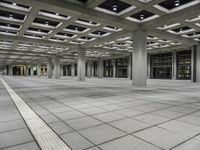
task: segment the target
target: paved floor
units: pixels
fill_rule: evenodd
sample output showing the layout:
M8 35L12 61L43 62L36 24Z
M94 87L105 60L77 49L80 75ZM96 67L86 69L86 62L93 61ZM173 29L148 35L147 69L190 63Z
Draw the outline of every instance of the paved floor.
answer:
M140 87L132 87L130 81L126 79L89 79L85 82L79 82L72 78L63 78L59 80L33 77L8 77L4 76L3 78L6 82L31 108L66 144L70 146L72 150L165 150L200 150L200 84L192 83L188 81L156 80L148 80L148 86L144 88ZM36 150L40 149L36 141L17 109L2 83L0 81L0 149L9 150Z

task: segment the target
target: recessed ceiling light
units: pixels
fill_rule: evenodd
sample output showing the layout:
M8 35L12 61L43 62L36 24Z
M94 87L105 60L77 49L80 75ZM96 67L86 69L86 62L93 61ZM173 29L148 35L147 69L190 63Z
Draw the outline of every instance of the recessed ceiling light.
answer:
M48 21L47 22L46 20L45 25L48 25Z
M180 0L175 0L175 5L176 7L180 5Z
M16 6L16 3L13 3L14 6Z
M9 18L11 18L12 20L13 16L12 13L11 15L10 13Z
M114 3L112 7L113 11L117 11L118 7L117 4Z
M141 21L142 20L144 19L144 15L142 13L140 16Z
M56 13L57 16L60 14Z

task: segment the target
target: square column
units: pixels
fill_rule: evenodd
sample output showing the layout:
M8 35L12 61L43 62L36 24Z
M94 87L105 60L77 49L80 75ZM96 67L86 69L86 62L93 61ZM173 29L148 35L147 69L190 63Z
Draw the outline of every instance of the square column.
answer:
M41 64L37 64L37 76L40 77L41 75Z
M200 82L200 45L199 43L196 47L196 82Z
M198 45L196 45L192 47L191 60L191 81L194 82L200 82L200 44Z
M28 68L28 65L25 65L24 68L24 75L27 76L28 74L28 70L27 72Z
M172 79L175 80L177 79L177 54L175 50L173 53L172 51Z
M33 76L34 76L34 74L33 65L30 65L30 75Z
M103 62L102 58L99 58L98 61L98 68L97 66L98 70L98 78L103 78Z
M47 76L48 78L52 78L52 58L48 58L47 71Z
M89 62L87 64L87 77L90 78L92 77L92 64L93 63Z
M71 76L74 77L75 75L75 63L72 63L71 66Z
M60 56L55 55L57 56L55 56L54 69L54 75L55 79L59 79L60 77Z
M78 61L77 66L78 64L77 68L78 66L77 73L77 80L80 81L85 81L85 49L83 49L79 48L78 51Z
M128 79L132 80L132 75L131 77L132 72L132 68L131 70L132 66L131 68L132 60L131 54L128 58Z
M113 59L113 78L117 77L116 76L116 61L117 60Z
M9 67L8 74L8 75L12 76L13 74L13 66L11 65L7 66Z
M63 76L63 65L60 65L60 75Z
M147 41L147 31L145 30L138 30L133 33L133 43L132 60L132 85L139 86L146 86L147 82L147 51L146 47Z
M150 61L151 57L149 56L151 56L148 52L147 57L147 78L150 79L151 77L151 59Z
M94 62L91 62L91 74L93 78L94 76Z

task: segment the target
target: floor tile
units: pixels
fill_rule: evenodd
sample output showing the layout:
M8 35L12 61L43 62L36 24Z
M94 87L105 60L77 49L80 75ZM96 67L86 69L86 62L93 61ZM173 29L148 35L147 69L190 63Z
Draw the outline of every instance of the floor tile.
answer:
M147 129L140 132L133 134L136 136L148 142L158 146L164 149L168 149L172 148L177 145L188 139L190 139L186 136L182 135L175 132L164 129L157 127L154 127Z
M128 133L136 132L137 131L144 129L152 125L133 119L124 119L122 120L116 121L109 123L110 125L115 127L119 129Z
M161 149L148 143L141 140L130 135L123 137L107 143L100 145L100 147L104 150L159 150Z
M60 134L69 133L67 132L72 132L73 130L73 129L64 123L62 122L53 122L55 123L50 123L48 124L54 131L55 132L60 135Z
M3 148L12 146L25 143L28 142L33 141L33 139L29 131L27 130L29 129L21 129L17 130L8 132L0 133L0 148Z
M34 142L29 142L31 143L27 143L15 146L8 148L2 149L5 150L40 150L40 149L36 143Z
M83 130L80 131L81 134L93 142L93 143L98 144L111 140L112 140L121 136L125 135L125 133L118 130L110 126L106 125L101 125L99 126Z
M94 146L93 144L83 137L77 133L75 132L71 132L73 133L69 133L62 135L61 134L61 138L73 149L71 150L80 150L88 148Z
M103 123L93 118L88 116L89 117L83 117L70 120L65 121L67 124L76 130L78 130L94 126L101 124Z
M173 150L199 150L200 148L200 140L199 140L192 139L188 141L172 149Z
M103 113L95 115L92 116L104 122L109 122L121 119L125 118L126 117L115 112L106 112L108 113Z
M18 120L5 122L1 122L3 123L0 122L0 133L2 132L14 130L19 129L26 128L26 125L22 119Z
M148 123L153 125L161 123L166 121L170 119L169 118L164 117L152 114L148 113L150 114L146 114L133 117L135 119Z

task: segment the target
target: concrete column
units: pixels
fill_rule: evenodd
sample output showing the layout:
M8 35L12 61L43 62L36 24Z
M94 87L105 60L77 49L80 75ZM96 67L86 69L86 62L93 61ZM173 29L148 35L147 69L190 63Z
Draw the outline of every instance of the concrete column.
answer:
M196 47L196 82L200 82L200 45L199 43Z
M47 71L47 76L48 78L52 78L52 58L48 58Z
M37 64L37 76L40 77L41 75L41 64Z
M79 48L78 51L78 59L77 66L78 64L77 68L78 66L77 71L77 80L80 81L85 81L85 49Z
M116 60L114 58L113 63L113 78L117 77L116 76Z
M34 74L33 65L30 65L30 75L33 76L34 76Z
M20 74L21 72L20 76L21 76L25 75L23 73L23 66L20 66L21 71Z
M13 74L13 66L11 65L7 66L9 67L8 74L8 75L12 76Z
M173 52L172 53L172 79L175 80L177 79L177 52L175 51Z
M55 56L54 69L54 75L55 79L59 79L60 77L60 56L55 55L57 56Z
M128 79L132 80L132 79L131 72L132 74L131 67L132 61L131 54L128 58Z
M200 82L200 45L196 45L192 47L191 56L191 81L194 82Z
M103 62L102 58L99 57L98 62L98 68L97 66L98 72L98 78L103 78Z
M151 65L150 54L148 52L147 57L147 78L150 79L151 77Z
M27 65L26 74L28 77L29 75L29 65Z
M71 76L74 77L75 75L75 63L72 63L71 66Z
M92 63L91 62L87 62L87 77L90 78L92 77Z
M24 75L27 76L28 75L27 70L28 70L28 66L26 64L24 67Z
M60 75L63 76L63 65L60 65Z
M146 47L147 39L147 31L145 30L138 30L133 33L133 44L132 61L132 85L141 86L146 86L147 82L147 51Z
M91 67L92 69L91 68L92 73L92 77L94 77L94 62L91 63Z

